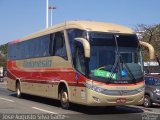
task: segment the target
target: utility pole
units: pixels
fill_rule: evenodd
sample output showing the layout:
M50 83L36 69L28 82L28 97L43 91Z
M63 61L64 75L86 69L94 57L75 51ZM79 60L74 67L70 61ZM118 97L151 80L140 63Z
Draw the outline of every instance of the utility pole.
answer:
M49 0L46 0L46 28L48 28L48 12Z
M51 17L50 22L51 27L52 26L53 18L53 10L57 8L53 6L51 6L47 9L49 9L51 14L50 15L50 19Z

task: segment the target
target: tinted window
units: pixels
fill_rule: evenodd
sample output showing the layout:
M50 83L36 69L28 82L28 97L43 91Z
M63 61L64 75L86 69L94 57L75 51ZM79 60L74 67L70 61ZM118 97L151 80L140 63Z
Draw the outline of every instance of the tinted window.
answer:
M85 59L83 46L84 45L81 44L77 45L76 49L76 53L75 64L75 68L81 73L85 75L86 72Z
M107 33L94 32L90 32L90 41L91 45L106 46L116 46L116 45L115 39L117 39L117 43L119 47L137 47L138 45L138 40L136 35L126 35L128 34L124 35L120 34L121 35L115 35Z
M67 59L66 47L64 37L64 33L62 32L57 32L52 34L39 37L24 41L14 44L9 44L8 53L8 59L18 60L21 59L35 58L40 57L55 56L59 56L65 58L63 59Z
M33 58L38 57L42 57L49 56L49 49L50 39L50 35L46 35L44 36L32 39L25 41L20 42L16 44L13 44L9 45L8 54L8 58L11 59L15 60L22 59Z
M84 30L74 29L71 29L67 30L70 46L70 47L72 55L76 53L74 53L75 51L75 45L74 41L76 41L74 39L78 37L82 38L86 38L86 32Z
M85 63L86 65L86 61L84 55L83 45L80 43L74 40L74 39L79 37L81 38L85 38L85 39L87 38L86 31L77 29L68 29L67 31L68 35L67 33L69 41L69 42L71 53L72 61L75 69L81 73L85 75L87 71L86 67Z
M59 56L65 59L67 59L66 45L65 43L64 34L63 32L57 32L56 34L55 32L54 43L53 41L54 45L53 53L55 56Z
M118 46L125 47L138 47L139 41L138 43L138 39L136 35L118 35L118 37L116 37L118 42Z
M116 45L114 37L112 34L101 33L95 32L91 32L90 35L90 42L92 46L115 46Z

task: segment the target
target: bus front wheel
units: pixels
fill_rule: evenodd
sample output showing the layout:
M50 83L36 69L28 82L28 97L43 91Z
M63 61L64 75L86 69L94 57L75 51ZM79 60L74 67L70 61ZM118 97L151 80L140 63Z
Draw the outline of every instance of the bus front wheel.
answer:
M63 88L62 90L61 88L60 95L60 102L63 109L69 109L69 101L68 94L67 90Z
M21 90L20 84L21 83L17 82L16 87L16 96L19 98L21 98L22 95Z

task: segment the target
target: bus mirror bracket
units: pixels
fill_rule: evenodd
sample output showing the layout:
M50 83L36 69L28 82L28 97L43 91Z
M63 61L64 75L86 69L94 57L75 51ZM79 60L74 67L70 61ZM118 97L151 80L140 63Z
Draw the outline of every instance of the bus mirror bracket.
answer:
M84 49L85 56L86 58L90 58L90 45L88 41L86 39L82 38L75 38L75 40L79 42L83 45Z
M150 44L146 42L142 41L140 41L140 45L141 45L149 49L149 52L150 60L154 60L155 58L155 54L154 47Z

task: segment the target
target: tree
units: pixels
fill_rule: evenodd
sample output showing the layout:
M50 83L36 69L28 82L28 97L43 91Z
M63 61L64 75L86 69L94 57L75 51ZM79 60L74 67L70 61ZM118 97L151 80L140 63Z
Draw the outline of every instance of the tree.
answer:
M5 55L7 55L7 51L8 45L6 44L2 45L0 45L0 51Z
M4 66L2 67L6 68L7 55L7 51L8 45L6 44L2 45L0 47L0 66Z
M140 40L150 43L154 47L157 57L160 58L160 24L151 25L139 24L141 25L137 25L135 30L138 32L140 32L141 36L141 39ZM145 56L148 54L148 50L145 48L143 48L143 52L145 57L144 58L145 60L149 60L148 57Z

